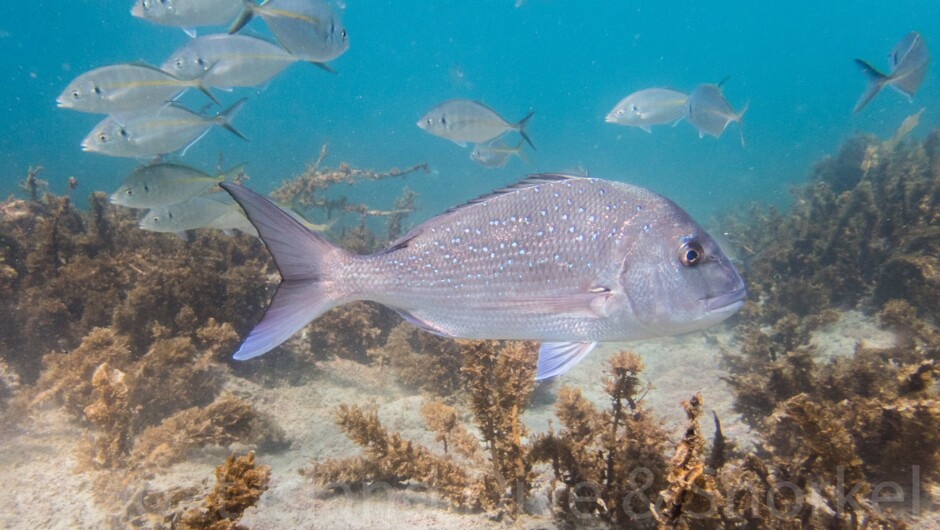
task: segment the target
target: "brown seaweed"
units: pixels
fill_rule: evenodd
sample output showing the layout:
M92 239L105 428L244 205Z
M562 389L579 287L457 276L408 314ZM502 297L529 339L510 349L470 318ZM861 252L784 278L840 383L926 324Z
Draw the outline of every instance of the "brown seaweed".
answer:
M401 226L401 216L413 210L413 193L405 191L392 210L379 210L364 204L351 203L345 196L336 199L326 197L324 193L326 189L338 184L350 185L363 181L375 181L403 177L418 171L428 172L428 164L420 163L404 169L393 168L385 172L355 168L346 163L341 163L335 168L324 168L320 167L327 154L327 145L323 144L317 160L309 164L301 174L281 184L270 196L281 203L299 206L306 209L314 208L324 211L327 218L331 218L334 212L342 212L355 213L364 218L368 216L388 216L391 222Z
M428 448L404 439L397 433L389 433L379 420L377 410L343 405L337 411L337 423L348 438L364 449L364 456L318 462L301 473L310 476L319 484L332 489L350 490L379 482L395 486L421 484L442 496L452 505L469 509L492 511L511 515L521 512L534 478L523 440L528 434L520 419L534 384L535 351L531 343L488 341L458 341L470 408L483 440L483 446L457 424L455 410L439 403L425 407L425 417L430 429L437 433L437 439L457 451L445 451L445 456L437 456ZM490 460L484 463L480 455L485 451Z
M267 289L266 281L269 261L258 240L247 237L229 237L203 230L190 245L162 234L141 231L128 211L111 206L103 194L92 195L89 212L77 210L67 196L59 197L46 193L36 201L23 201L12 198L0 204L0 290L6 295L0 298L0 307L9 317L0 324L0 339L7 362L29 383L37 380L45 353L74 350L95 327L110 327L129 338L132 355L142 355L154 341L151 331L156 322L173 335L192 334L211 319L231 324L237 332L245 333L259 315Z
M388 366L395 372L398 379L403 383L443 397L453 397L455 392L464 384L461 376L462 356L460 343L421 330L406 322L401 322L388 333L384 343L369 350L367 355L381 366Z
M658 492L666 487L665 477L667 466L664 454L668 437L660 422L642 405L644 389L639 379L642 363L636 353L621 351L610 360L608 375L605 379L604 388L610 399L610 410L599 411L583 397L579 390L563 387L558 396L555 411L564 429L557 433L551 432L538 436L532 444L529 457L533 462L550 462L556 482L562 485L555 499L556 515L563 520L572 521L594 516L619 526L623 526L649 520L651 504Z
M132 410L129 405L128 394L128 387L125 381L125 374L119 370L111 368L106 361L96 369L92 379L95 401L83 409L85 417L103 432L97 436L95 441L96 453L93 460L97 465L104 467L116 467L124 463L131 441L131 420Z
M260 413L248 402L230 395L224 395L206 407L193 407L179 412L163 420L159 425L149 427L135 438L131 458L135 465L147 467L164 467L183 460L192 449L212 445L225 447L236 442L249 445L263 451L282 449L287 445L285 433L268 416Z
M254 451L241 456L230 455L224 463L215 469L216 484L212 492L205 498L203 507L190 510L184 513L175 527L184 530L245 530L238 522L246 510L256 504L262 495L268 488L270 473L270 466L257 466Z
M341 405L337 412L337 423L350 440L365 450L364 457L338 459L315 463L311 468L302 470L301 474L311 476L319 484L328 488L352 491L376 483L383 483L393 486L400 486L409 481L414 481L435 491L455 506L488 509L493 507L490 496L479 494L490 486L485 480L473 479L468 471L448 458L435 456L428 448L404 439L397 433L389 433L381 423L374 408L364 409L357 406Z
M750 455L726 467L739 469L739 477L722 480L755 489L747 517L762 519L774 511L757 499L776 482L796 485L779 507L792 516L778 519L783 527L820 526L842 528L902 526L902 522L884 511L884 504L898 503L897 496L917 505L923 481L938 481L940 444L936 431L940 407L935 363L940 353L940 332L936 331L940 285L935 267L940 245L937 208L940 193L940 133L933 131L925 141L881 141L862 135L845 144L837 156L819 163L812 182L794 190L795 203L785 215L769 209L742 229L741 243L755 250L747 266L751 299L736 330L738 351L726 351L725 359L732 373L728 380L736 393L736 407L762 435L759 443L772 465L760 464ZM878 313L882 325L896 332L896 345L876 349L863 343L826 360L817 356L812 333L847 307ZM896 498L882 496L886 487ZM815 497L817 507L805 501Z

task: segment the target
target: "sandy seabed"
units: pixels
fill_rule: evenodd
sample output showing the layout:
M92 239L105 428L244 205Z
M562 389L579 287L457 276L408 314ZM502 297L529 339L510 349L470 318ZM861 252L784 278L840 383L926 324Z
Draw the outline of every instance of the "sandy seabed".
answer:
M338 404L376 405L384 426L428 447L440 449L419 413L426 397L399 384L392 372L342 359L318 363L316 377L301 386L262 387L245 379L229 378L226 390L253 403L260 410L271 414L291 439L291 448L276 454L258 454L257 462L271 466L270 488L240 522L254 529L375 528L506 528L510 523L451 509L444 500L419 488L389 490L377 487L373 491L332 495L297 473L313 460L356 455L360 450L341 433L333 421ZM137 493L126 498L97 499L94 494L97 472L76 472L78 443L91 434L57 406L48 405L17 425L0 428L0 481L6 494L0 496L0 527L37 529L120 528L119 518L139 497L141 491L160 491L176 486L211 484L214 469L234 447L205 449L131 489ZM723 432L740 446L750 443L750 430L734 411L732 390L721 378L727 374L720 364L720 345L732 340L726 330L626 344L604 344L558 381L538 387L523 420L533 433L545 432L554 417L553 393L563 384L581 388L587 398L603 409L608 405L601 383L608 358L620 348L632 349L642 357L646 367L642 376L652 387L644 403L662 419L678 441L686 418L679 403L700 391L707 411L714 411L722 421ZM820 358L850 352L859 340L880 348L893 344L893 336L877 327L872 319L856 312L847 312L840 321L817 332L814 336ZM545 492L549 481L535 487L525 515L510 524L514 528L546 528L555 526ZM715 429L711 421L703 421L704 432L710 437ZM925 522L940 528L940 519Z

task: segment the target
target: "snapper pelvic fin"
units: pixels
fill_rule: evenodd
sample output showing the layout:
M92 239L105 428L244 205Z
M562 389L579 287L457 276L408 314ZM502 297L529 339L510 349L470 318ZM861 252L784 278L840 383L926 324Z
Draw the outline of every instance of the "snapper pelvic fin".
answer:
M541 380L563 374L569 370L580 361L597 346L597 342L563 343L556 343L546 342L541 344L537 364L537 372L534 380Z

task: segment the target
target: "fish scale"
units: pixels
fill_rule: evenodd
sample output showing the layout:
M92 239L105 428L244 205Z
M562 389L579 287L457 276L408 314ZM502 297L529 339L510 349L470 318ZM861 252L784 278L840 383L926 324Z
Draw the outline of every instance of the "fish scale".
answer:
M359 288L365 293L383 293L371 299L400 309L441 334L469 338L530 338L531 329L538 329L544 340L563 340L575 333L586 338L601 338L608 331L607 320L585 320L581 314L556 314L529 310L520 315L517 298L534 294L551 299L582 293L599 283L613 285L619 267L609 267L629 229L642 230L641 218L651 222L656 215L655 208L642 209L651 198L649 192L630 186L613 184L598 186L595 179L579 179L556 183L548 182L513 192L515 201L485 200L437 218L406 237L407 247L397 252L356 260L352 269L365 267L369 272L356 271L357 276L371 279ZM465 306L482 306L481 312L466 311ZM465 304L454 304L455 298Z
M651 191L617 182L550 174L534 176L426 221L381 252L362 257L335 247L250 190L228 183L220 184L243 208L272 255L283 279L264 317L235 354L235 359L247 359L266 353L330 308L356 300L374 301L396 309L403 318L427 331L453 338L542 340L536 377L542 379L563 373L586 355L600 341L619 341L668 335L702 329L729 317L741 306L746 292L740 276L712 239L677 205Z

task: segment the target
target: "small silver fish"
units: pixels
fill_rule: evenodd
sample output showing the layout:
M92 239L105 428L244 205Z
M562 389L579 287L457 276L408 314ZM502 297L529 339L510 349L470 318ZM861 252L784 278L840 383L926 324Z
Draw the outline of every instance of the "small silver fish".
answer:
M297 58L322 65L337 58L348 50L349 44L347 33L339 17L327 3L320 0L267 0L259 5L249 4L248 8L230 28L229 33L235 33L247 24L254 15L261 17L282 46Z
M601 341L620 341L665 336L703 329L725 320L740 308L747 293L740 275L712 238L676 204L648 190L618 182L549 174L532 176L517 185L477 199L424 222L380 252L366 256L355 255L331 244L306 228L267 199L237 184L222 183L256 226L283 279L264 316L235 354L235 359L250 359L273 349L330 308L356 300L369 300L391 307L413 325L445 337L484 339L542 340L536 378L542 379L564 373Z
M181 203L158 207L151 209L142 216L139 222L139 227L144 230L157 232L170 233L183 237L186 231L203 228L226 230L238 229L251 235L257 236L257 232L247 219L239 206L234 203L226 203L204 196L198 196Z
M477 101L462 99L453 99L435 106L417 121L416 125L431 134L452 141L464 147L467 143L484 143L499 137L510 131L517 131L534 149L534 145L525 130L526 125L535 112L531 112L515 124L510 123L489 107Z
M132 16L157 24L184 28L192 36L196 35L190 28L201 26L222 25L230 23L246 9L247 0L136 0L131 12Z
M512 155L515 155L521 159L527 161L522 149L523 140L519 140L515 147L510 147L501 140L497 139L483 144L476 144L470 154L470 159L483 167L490 169L495 169L504 167Z
M866 61L859 59L854 59L868 79L869 85L856 104L853 112L858 112L881 91L884 86L889 86L905 95L910 102L924 79L929 62L929 52L922 37L916 32L911 32L897 43L889 55L889 74L882 74Z
M181 79L199 79L203 86L223 88L257 86L265 83L298 60L279 46L258 38L239 35L213 34L192 39L178 49L160 65L162 69Z
M126 113L112 115L101 121L85 138L81 144L83 150L118 157L149 157L172 152L182 149L183 154L215 125L225 128L237 136L247 141L247 138L235 129L230 122L246 100L244 98L214 117L205 117L175 104L169 104L157 110Z
M700 139L706 134L719 138L727 126L733 122L737 122L741 133L741 145L745 144L743 132L741 128L741 120L748 107L747 103L740 112L735 112L725 98L721 91L719 85L709 84L701 84L689 96L685 106L686 118L698 131Z
M189 88L196 88L202 91L217 104L217 100L200 80L191 78L181 79L165 71L149 65L137 63L111 65L94 69L79 76L70 83L57 98L58 107L84 112L108 114L157 108L164 105Z
M214 176L184 165L169 163L160 163L136 168L110 197L111 203L131 208L154 208L184 202L204 192L219 183L244 171L243 165Z
M675 124L685 117L685 106L689 96L685 93L670 89L662 88L649 88L632 93L620 101L605 117L605 122L621 125L638 127L648 133L652 132L650 126L670 123Z

